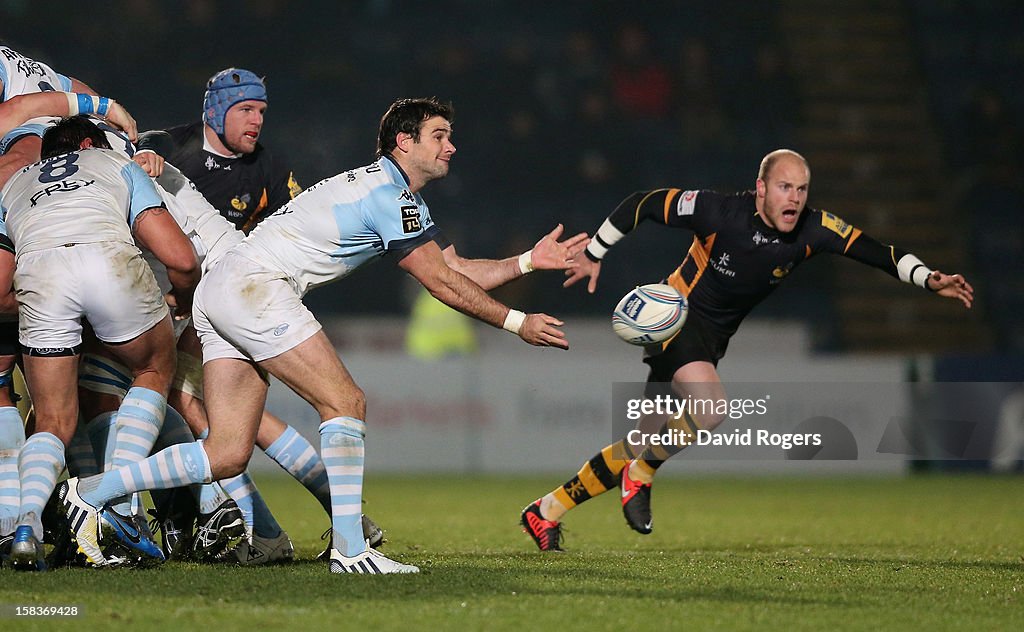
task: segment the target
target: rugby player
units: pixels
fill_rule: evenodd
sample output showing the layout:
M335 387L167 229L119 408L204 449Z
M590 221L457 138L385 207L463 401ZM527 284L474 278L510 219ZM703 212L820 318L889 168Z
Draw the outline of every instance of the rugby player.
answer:
M155 150L177 168L237 232L236 242L260 221L286 203L301 190L293 175L259 141L269 100L264 80L251 71L231 67L215 74L206 84L202 121L144 133L139 143L140 150ZM292 561L295 552L288 534L281 528L247 472L220 483L242 510L247 537L229 551L215 555L218 559L245 565ZM255 442L273 460L302 483L317 499L330 516L330 497L325 471L314 447L299 432L268 411L264 411ZM178 338L178 367L168 404L180 411L197 437L205 437L209 427L203 403L201 347L194 328L189 323ZM158 520L165 533L185 530L190 515L178 492L173 492L162 506L179 508L171 513L158 506ZM208 520L199 519L196 544L210 553L220 547L201 539L213 537L217 520L207 529ZM364 518L366 535L373 547L383 543L383 531L368 518Z
M819 253L838 254L879 269L901 280L971 307L974 290L960 274L949 275L927 267L918 257L900 248L882 244L831 213L806 207L811 172L807 160L792 150L780 149L767 154L761 162L754 190L726 196L712 191L670 188L636 192L625 199L601 225L576 268L567 272L566 287L588 278L588 292L595 292L603 258L611 247L645 221L694 231L693 242L684 261L665 281L689 299L689 313L684 328L664 344L646 348L644 362L649 366L648 391L652 396L667 382L677 396L720 401L725 395L716 367L743 318L778 286L795 267ZM569 481L527 506L521 514L521 525L542 551L561 551L561 519L568 510L613 488L620 488L623 512L630 527L645 535L653 528L650 506L651 484L656 471L666 460L687 446L700 429L711 431L721 423L723 415L686 413L663 421L659 434L670 432L687 439L674 446L650 446L637 456L625 439L605 447L585 464Z
M118 412L119 418L136 420L140 428L160 428L174 367L173 333L166 305L152 272L134 242L144 244L166 267L179 313L187 313L200 270L190 242L167 211L153 184L139 166L112 150L103 132L82 115L63 120L44 134L41 149L44 160L22 170L6 183L1 197L3 220L0 231L11 239L14 251L0 249L0 286L13 295L16 281L20 339L28 387L34 397L36 432L26 440L20 455L19 476L22 483L20 516L10 557L16 568L35 570L43 568L41 513L64 466L64 453L78 420L77 373L84 317L96 335L130 370L133 375L131 392ZM106 561L99 555L89 555L91 563L103 565ZM163 558L158 548L146 552L156 559ZM110 524L109 512L102 519Z
M504 260L468 260L459 256L434 223L419 190L431 181L446 176L455 148L451 141L452 108L433 99L405 99L394 102L382 119L378 135L378 161L319 182L269 218L215 265L199 286L194 314L204 353L204 387L211 432L204 443L173 446L133 466L85 479L69 478L59 491L67 514L83 518L75 523L75 533L82 548L99 549L100 509L112 499L135 491L204 482L241 473L249 459L267 393L266 373L274 375L312 405L321 416L321 451L331 488L333 539L329 572L382 574L419 572L416 567L392 560L366 545L360 526L366 401L317 322L300 300L308 289L340 279L373 260L389 254L440 301L492 325L505 328L531 345L569 348L559 320L544 314L523 314L492 299L486 292L534 269L567 269L587 240L581 233L560 243L546 235L531 252Z

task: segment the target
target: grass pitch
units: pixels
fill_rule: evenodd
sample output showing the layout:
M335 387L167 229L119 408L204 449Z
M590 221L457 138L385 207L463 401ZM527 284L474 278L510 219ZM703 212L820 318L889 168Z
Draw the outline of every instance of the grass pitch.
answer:
M1024 629L1024 480L1015 477L929 476L901 479L734 479L661 477L654 490L655 533L640 537L625 526L614 492L594 500L567 515L566 554L541 554L517 525L520 508L559 482L559 477L478 479L448 476L384 477L371 475L366 485L367 511L388 531L387 553L422 567L422 575L383 577L332 576L312 558L323 548L318 536L328 525L322 511L296 483L280 478L256 477L267 500L295 542L299 563L250 569L170 563L154 570L64 570L37 575L0 570L0 605L7 606L1 629L99 629L100 625L130 626L132 630L383 629L578 629L582 630L907 629ZM84 617L69 620L13 618L8 611L14 605L80 605Z

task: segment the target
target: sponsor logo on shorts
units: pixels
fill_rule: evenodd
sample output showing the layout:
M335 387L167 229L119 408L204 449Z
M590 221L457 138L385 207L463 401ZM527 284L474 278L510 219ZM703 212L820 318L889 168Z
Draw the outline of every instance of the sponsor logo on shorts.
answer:
M286 333L289 328L289 323L284 323L277 326L273 331L273 335L277 337L281 336Z

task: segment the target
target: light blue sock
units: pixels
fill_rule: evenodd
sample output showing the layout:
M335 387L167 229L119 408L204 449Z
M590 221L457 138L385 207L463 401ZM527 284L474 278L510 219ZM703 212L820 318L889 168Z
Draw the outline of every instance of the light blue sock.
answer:
M153 452L157 452L173 445L195 442L195 438L183 417L172 407L168 405L162 427L153 448ZM173 491L167 490L150 490L152 501L156 507L162 507L169 504ZM198 496L199 485L190 485L188 489Z
M196 440L186 422L179 412L167 405L163 424L152 448L152 452L157 452L170 446L181 443L190 443Z
M219 482L214 482L193 488L193 493L199 506L200 513L208 514L213 512L222 504L230 498Z
M0 407L0 536L13 533L17 524L20 511L21 488L18 467L19 456L25 441L24 424L16 407Z
M279 536L282 529L273 516L255 485L251 477L246 471L237 476L219 481L224 490L237 504L243 515L247 533L251 535L254 534L264 538L271 538Z
M116 428L116 411L110 411L98 415L88 422L86 426L86 433L92 446L93 453L98 462L99 471L107 471L112 467Z
M28 438L21 450L19 458L19 472L21 484L21 496L19 524L30 524L36 537L41 541L43 537L41 519L42 511L54 490L58 476L63 472L65 464L65 446L54 434L43 432L38 432Z
M321 504L328 515L331 516L331 504L330 487L325 467L322 460L311 443L307 440L292 427L288 426L281 436L265 449L265 454L276 462L307 488Z
M321 448L322 459L330 482L332 510L333 547L345 556L352 557L364 551L366 546L362 533L361 518L362 509L361 500L364 463L364 448L365 422L349 417L336 417L320 424Z
M118 436L117 411L109 411L100 414L93 418L87 425L87 432L94 454L99 460L97 464L99 471L93 474L110 471L115 467L114 455L117 444ZM115 499L114 509L126 516L129 509L129 497Z
M230 498L219 482L215 481L211 483L193 487L192 490L198 504L200 512L206 514L212 513L222 504ZM204 440L209 434L209 427L201 432L197 438L200 441Z
M71 476L87 477L100 473L101 470L85 423L79 422L76 426L76 430L66 450L66 466Z
M150 455L164 420L166 408L166 401L163 395L155 391L141 387L131 387L125 396L117 412L115 443L112 460L112 464L116 467L143 460Z
M79 493L84 500L95 507L101 507L110 500L132 493L153 489L166 489L194 483L210 483L212 478L209 460L201 444L197 442L174 445L141 461L122 466L96 476L81 480L79 487Z

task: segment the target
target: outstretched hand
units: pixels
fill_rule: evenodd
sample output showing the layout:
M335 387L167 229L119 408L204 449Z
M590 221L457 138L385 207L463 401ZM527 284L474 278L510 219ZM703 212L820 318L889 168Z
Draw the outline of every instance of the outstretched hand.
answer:
M568 350L569 344L564 333L558 328L565 323L546 314L527 314L518 334L525 342L537 346L550 346Z
M563 287L569 287L584 278L590 278L587 288L589 293L592 294L596 291L597 283L602 263L593 261L584 255L580 257L573 268L566 270L567 280L563 283Z
M558 241L564 230L563 224L558 224L555 228L536 243L531 254L531 262L534 270L569 269L575 268L576 259L591 241L586 233L580 233L563 241Z
M963 303L966 308L972 308L974 288L959 274L947 275L935 269L929 277L927 281L928 288L941 296L956 299Z

